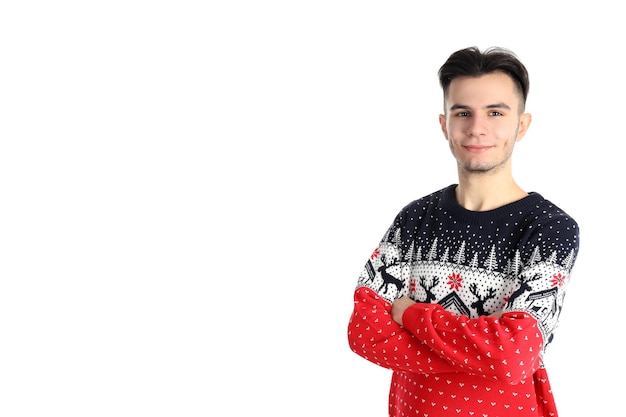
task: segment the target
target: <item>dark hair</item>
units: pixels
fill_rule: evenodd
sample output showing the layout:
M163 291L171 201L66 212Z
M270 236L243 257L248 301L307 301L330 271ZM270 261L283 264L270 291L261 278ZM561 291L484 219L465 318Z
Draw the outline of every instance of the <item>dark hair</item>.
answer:
M521 109L523 111L529 91L529 76L526 68L514 53L504 48L496 47L491 47L481 52L477 47L470 47L454 52L441 67L438 72L440 84L444 93L444 97L447 96L450 84L454 78L462 76L477 77L496 72L502 72L510 76L516 85L522 98Z

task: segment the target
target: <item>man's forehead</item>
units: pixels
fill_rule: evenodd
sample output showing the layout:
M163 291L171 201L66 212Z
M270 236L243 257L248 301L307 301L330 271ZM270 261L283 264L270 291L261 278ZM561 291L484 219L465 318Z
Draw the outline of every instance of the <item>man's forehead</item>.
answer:
M510 108L515 108L519 105L520 95L513 80L507 74L501 73L493 73L475 77L458 77L453 80L450 85L446 97L446 105L449 109L458 108Z
M500 91L508 93L515 92L516 88L515 82L513 80L509 75L501 72L494 72L496 73L485 74L477 77L469 76L463 76L454 78L449 85L449 93L455 93L467 90L474 93L482 91Z

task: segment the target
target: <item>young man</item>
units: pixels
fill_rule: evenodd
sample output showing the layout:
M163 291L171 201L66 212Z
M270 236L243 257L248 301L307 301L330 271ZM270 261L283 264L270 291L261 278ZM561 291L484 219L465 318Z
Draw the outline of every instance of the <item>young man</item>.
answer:
M482 51L473 47L454 52L438 71L444 98L444 114L438 116L442 131L457 162L458 182L412 202L400 211L360 274L354 297L354 310L348 326L348 341L352 350L369 361L393 371L389 396L389 415L429 417L454 416L496 417L509 416L556 416L557 412L543 360L546 348L552 340L563 304L565 292L579 249L579 226L568 214L538 193L524 191L513 179L511 159L515 143L523 138L531 122L531 115L525 112L529 81L526 68L512 52L497 47Z

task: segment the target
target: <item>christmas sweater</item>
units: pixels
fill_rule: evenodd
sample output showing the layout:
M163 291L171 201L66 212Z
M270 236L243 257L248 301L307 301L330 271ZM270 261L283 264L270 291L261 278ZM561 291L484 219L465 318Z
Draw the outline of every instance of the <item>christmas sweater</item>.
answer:
M389 395L389 415L429 417L454 416L500 417L507 416L558 416L543 359L547 347L553 339L563 305L565 293L579 249L579 231L576 221L538 193L530 193L523 199L490 211L478 212L466 210L456 202L454 184L410 203L400 211L363 268L354 295L354 309L348 325L348 341L352 351L369 361L393 371ZM390 313L392 301L406 294L417 303L406 309L402 317L403 327L393 321Z

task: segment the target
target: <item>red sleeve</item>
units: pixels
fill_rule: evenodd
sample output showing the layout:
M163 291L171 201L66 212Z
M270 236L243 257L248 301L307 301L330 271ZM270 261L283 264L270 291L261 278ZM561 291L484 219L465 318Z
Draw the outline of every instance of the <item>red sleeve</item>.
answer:
M354 294L354 309L348 327L348 339L351 349L358 355L375 364L389 369L431 374L436 373L456 372L460 370L442 359L430 348L409 332L397 324L390 315L391 305L368 287L359 287Z
M514 383L531 376L540 366L541 361L540 354L543 344L543 339L536 320L530 314L522 312L505 312L499 318L487 316L472 319L464 315L457 315L436 304L417 303L406 309L403 315L403 327L409 331L444 359L464 372L479 374L509 383Z

